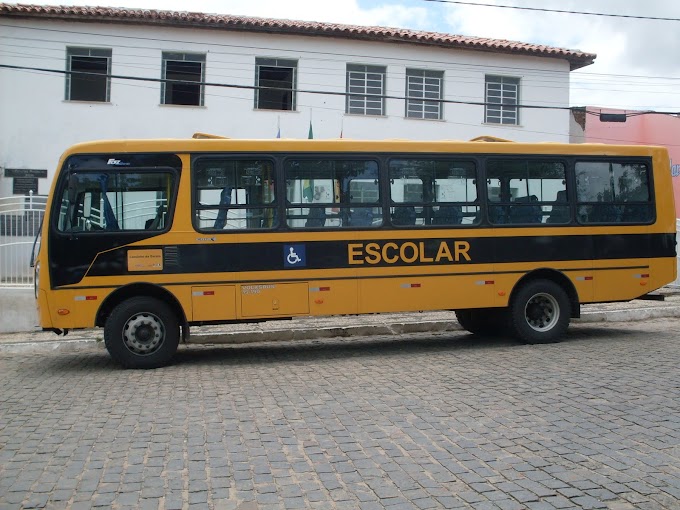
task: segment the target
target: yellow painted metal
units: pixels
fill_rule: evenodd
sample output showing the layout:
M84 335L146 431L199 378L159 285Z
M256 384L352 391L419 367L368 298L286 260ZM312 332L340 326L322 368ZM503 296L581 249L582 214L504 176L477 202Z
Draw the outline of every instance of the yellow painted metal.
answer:
M192 293L191 306L193 321L199 322L204 321L223 321L236 319L236 285L210 285L208 286L197 286L191 288Z
M309 295L307 283L273 283L240 285L241 314L245 318L250 318L309 315Z

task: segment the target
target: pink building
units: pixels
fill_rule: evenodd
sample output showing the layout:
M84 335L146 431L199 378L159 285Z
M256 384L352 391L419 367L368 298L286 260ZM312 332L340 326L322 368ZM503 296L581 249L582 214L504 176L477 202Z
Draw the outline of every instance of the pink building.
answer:
M583 141L591 143L660 145L667 147L671 160L669 171L672 173L676 211L676 218L680 218L680 117L664 114L642 112L638 111L605 109L597 107L586 107L584 111L596 114L585 113L585 119L581 118L581 124L585 131ZM602 121L599 113L625 115L625 122ZM575 117L583 115L583 111L575 112Z

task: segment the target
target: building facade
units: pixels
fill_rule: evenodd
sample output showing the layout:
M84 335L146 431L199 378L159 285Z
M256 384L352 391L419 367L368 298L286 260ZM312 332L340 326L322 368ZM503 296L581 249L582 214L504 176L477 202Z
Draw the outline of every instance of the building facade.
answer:
M378 27L366 27L168 11L86 7L54 7L0 4L3 47L0 56L0 195L47 193L59 155L70 145L87 140L117 138L188 138L195 132L207 132L234 138L351 138L466 139L487 135L521 141L569 141L569 72L594 62L595 54L523 43Z

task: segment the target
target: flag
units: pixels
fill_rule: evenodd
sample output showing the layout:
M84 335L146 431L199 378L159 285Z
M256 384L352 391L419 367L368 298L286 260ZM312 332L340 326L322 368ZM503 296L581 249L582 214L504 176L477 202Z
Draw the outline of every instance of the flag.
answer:
M303 198L309 202L313 202L314 196L314 183L313 179L303 179L302 184L302 194Z
M344 124L344 119L341 119L341 126L340 137L342 140L343 136Z
M278 117L277 125L278 127L276 138L281 138L280 120L280 117Z
M310 118L310 122L308 135L308 139L312 139L314 138L313 133L312 122Z

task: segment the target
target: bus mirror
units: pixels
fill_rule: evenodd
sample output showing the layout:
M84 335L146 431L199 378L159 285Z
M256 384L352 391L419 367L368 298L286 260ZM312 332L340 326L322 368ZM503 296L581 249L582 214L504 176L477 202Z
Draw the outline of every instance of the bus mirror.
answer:
M77 198L78 184L78 175L73 173L69 175L68 184L68 199L70 203L75 203Z

